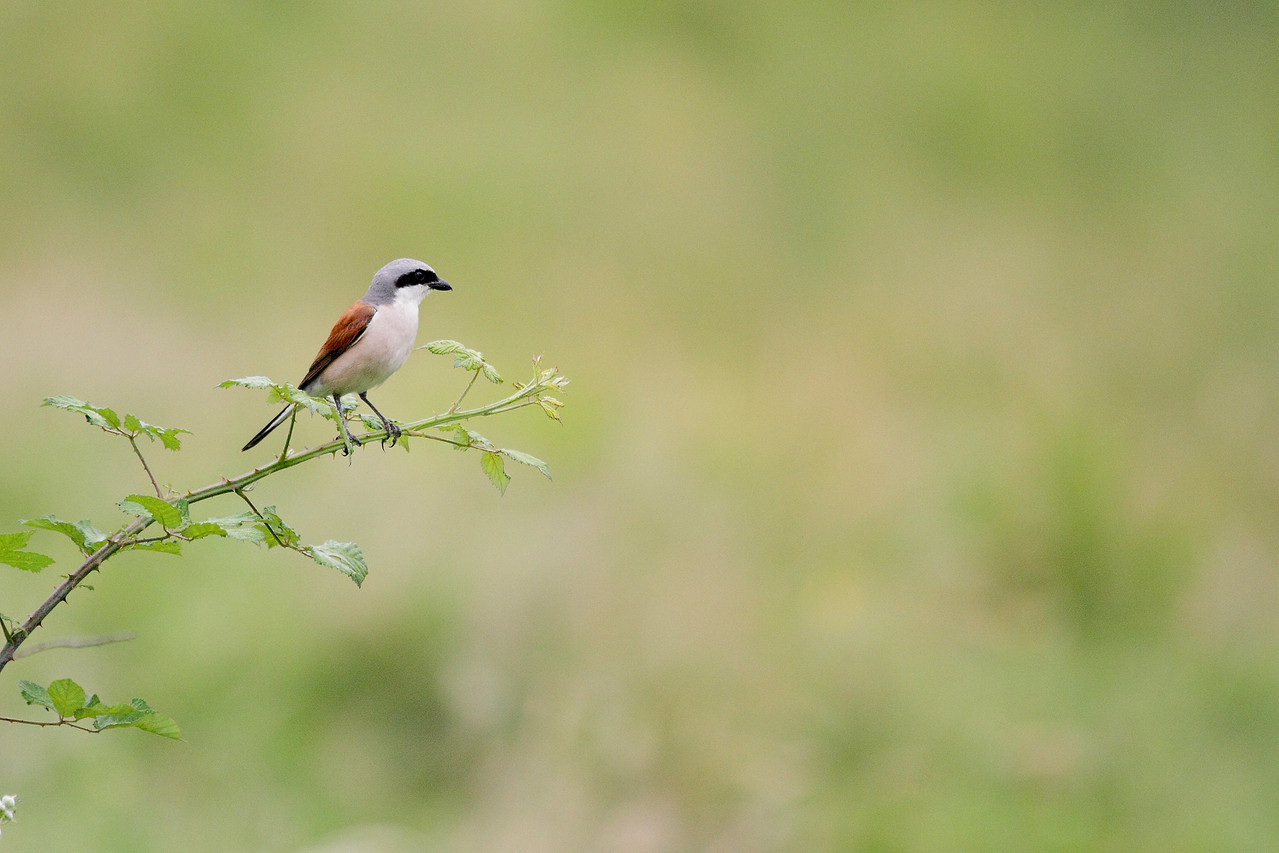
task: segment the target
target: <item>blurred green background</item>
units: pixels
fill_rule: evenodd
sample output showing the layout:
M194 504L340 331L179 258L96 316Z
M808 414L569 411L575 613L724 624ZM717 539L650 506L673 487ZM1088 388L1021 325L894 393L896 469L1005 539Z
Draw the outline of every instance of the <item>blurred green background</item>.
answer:
M1270 3L864 3L830 2L76 3L0 5L0 353L7 401L0 530L45 513L119 524L116 500L147 485L128 447L39 402L61 392L194 431L181 453L150 451L160 480L186 490L264 462L272 450L237 451L273 411L253 392L215 390L220 379L257 373L296 382L333 320L385 261L406 255L430 261L456 289L426 301L419 340L458 338L519 379L538 352L572 378L563 428L530 410L480 426L495 441L547 459L554 483L525 468L500 498L471 456L430 447L317 462L267 481L255 491L311 540L358 540L373 570L363 589L295 555L207 539L184 556L127 555L51 617L38 639L134 630L135 642L21 658L0 679L0 715L26 715L16 680L72 677L113 701L140 695L183 725L184 744L127 731L100 737L15 726L0 729L0 788L23 799L2 841L10 850L303 851L1261 850L1279 839L1279 488L1276 262L1279 258L1279 8ZM445 359L419 353L375 398L401 420L445 409L465 380ZM33 541L61 560L41 575L0 572L0 610L21 617L40 601L75 557L52 533ZM303 419L303 442L328 439L328 424Z

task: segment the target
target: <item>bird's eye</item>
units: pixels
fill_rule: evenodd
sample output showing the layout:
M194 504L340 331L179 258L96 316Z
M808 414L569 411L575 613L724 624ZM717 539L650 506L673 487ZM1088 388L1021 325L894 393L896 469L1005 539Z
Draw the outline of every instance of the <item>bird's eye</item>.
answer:
M418 271L418 280L423 283L431 283L439 280L437 274L432 271L419 269Z

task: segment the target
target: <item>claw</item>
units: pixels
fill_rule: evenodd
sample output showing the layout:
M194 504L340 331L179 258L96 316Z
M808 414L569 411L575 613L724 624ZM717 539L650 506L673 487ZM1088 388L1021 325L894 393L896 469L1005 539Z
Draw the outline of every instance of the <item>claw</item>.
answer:
M383 423L388 435L382 439L382 445L385 449L389 440L390 447L394 447L396 443L402 434L402 430L397 425L390 421Z

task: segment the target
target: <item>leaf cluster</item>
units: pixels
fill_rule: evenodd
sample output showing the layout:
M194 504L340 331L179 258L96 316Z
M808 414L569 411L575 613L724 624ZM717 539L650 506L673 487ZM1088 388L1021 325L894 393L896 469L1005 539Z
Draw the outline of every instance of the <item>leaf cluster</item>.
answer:
M43 405L50 406L78 413L84 416L89 423L102 429L106 432L132 439L144 436L153 441L159 440L166 449L177 451L181 446L178 434L191 434L188 430L154 425L141 420L132 414L126 414L121 418L112 408L96 406L68 395L59 395L44 399Z
M144 700L136 698L127 703L109 704L101 701L96 694L86 695L85 689L71 679L60 679L50 683L47 688L29 680L19 680L20 693L28 705L42 706L57 713L58 724L84 728L75 724L88 719L92 728L86 730L98 732L110 728L132 727L167 738L181 739L179 727L172 718L157 713Z
M180 556L185 543L215 537L293 550L348 577L359 587L369 572L362 551L357 543L327 540L319 544L304 544L299 533L281 518L274 505L258 509L246 494L261 479L346 447L343 438L291 454L287 445L274 462L178 497L161 488L137 443L142 436L171 450L181 449L180 437L189 430L153 425L136 417L65 395L47 398L43 404L82 415L90 425L128 440L156 494L129 494L116 504L131 519L108 534L88 520L68 521L51 514L21 522L32 529L0 534L0 564L35 573L55 563L52 557L27 548L36 530L55 532L72 542L83 560L21 624L0 613L0 628L6 642L0 650L0 669L13 660L19 646L75 588L90 588L84 581L107 560L123 551L152 551ZM535 468L550 479L548 464L530 454L496 445L464 422L536 405L557 422L563 403L548 393L565 388L569 380L534 358L533 380L514 384L513 394L465 411L458 407L481 375L496 386L505 380L480 352L453 341L436 341L423 347L437 354L454 356L454 366L474 374L447 412L402 425L402 439L412 436L447 443L462 451L477 450L483 472L503 494L511 479L504 463L509 460ZM19 684L25 701L55 711L58 722L11 721L43 725L68 725L90 731L131 726L170 738L179 738L177 725L138 699L122 704L107 704L69 679L60 679L44 687L26 680ZM269 402L300 407L333 420L343 416L330 400L312 397L296 387L259 376L224 381L220 386L267 390ZM236 495L249 509L205 518L193 518L193 505L223 495ZM377 419L359 416L375 437L387 428Z

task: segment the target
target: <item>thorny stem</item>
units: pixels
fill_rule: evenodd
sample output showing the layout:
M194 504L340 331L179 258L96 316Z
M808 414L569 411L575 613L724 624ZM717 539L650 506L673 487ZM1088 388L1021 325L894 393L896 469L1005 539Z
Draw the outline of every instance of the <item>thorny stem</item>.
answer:
M19 719L4 717L0 717L0 721L15 724L20 724L44 727L52 727L61 726L73 728L82 731L93 734L101 733L102 730L87 727L75 724L75 722L63 719L56 721L36 721Z
M280 540L273 527L247 496L243 489L236 489L235 494L245 501L252 511L263 523L267 530L278 545L284 547L285 543Z
M480 374L478 370L473 372L471 379L457 399L448 410L450 414L456 411L477 380Z
M152 518L139 517L111 536L58 585L50 596L13 632L6 631L6 643L0 650L0 671L13 660L18 647L42 624L44 618L94 571L123 548L135 542L138 535L155 522ZM344 438L339 438L289 456L287 450L272 463L230 479L224 477L218 482L186 494L183 498L190 504L236 492L243 498L243 491L257 481L321 456L334 455L345 446ZM405 432L418 432L476 418L494 415L537 404L544 393L555 387L553 378L549 383L539 376L509 396L489 404L461 411L451 411L402 425ZM365 443L388 437L389 433L384 429L370 432L360 437ZM143 464L160 497L164 499L144 459ZM142 458L135 444L134 451Z
M288 432L286 436L286 440L280 454L279 459L283 459L287 456L297 418L298 408L295 406L290 416Z
M141 453L136 441L136 438L132 435L125 434L134 452L137 456L148 476L158 497L165 498L145 459Z
M87 556L80 566L63 580L54 591L28 618L12 635L0 652L0 670L11 661L17 649L40 624L53 608L65 601L68 595L107 559L119 551L128 541L153 523L152 519L139 517L122 530L113 535L93 553Z

